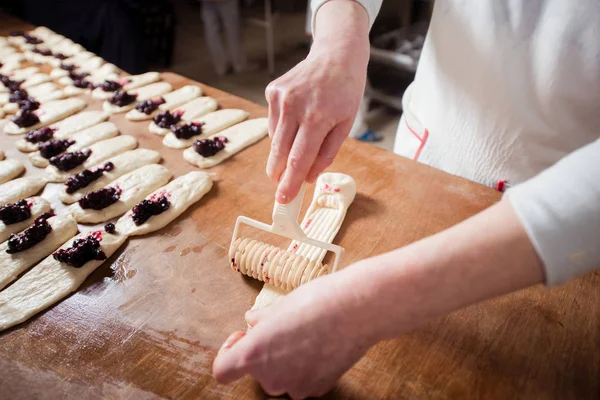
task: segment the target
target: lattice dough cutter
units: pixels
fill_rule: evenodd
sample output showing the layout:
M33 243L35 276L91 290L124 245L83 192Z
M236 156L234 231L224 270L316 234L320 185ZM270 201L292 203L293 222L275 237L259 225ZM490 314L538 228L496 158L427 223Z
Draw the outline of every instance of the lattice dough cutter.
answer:
M332 264L330 272L335 272L339 266L344 250L341 246L309 238L304 232L298 222L298 220L306 187L306 182L301 187L299 193L292 201L287 204L281 204L275 200L272 216L273 222L271 225L243 216L237 218L230 247L230 254L238 237L238 231L241 224L245 224L254 228L285 237L312 246L326 250L335 254L335 259Z

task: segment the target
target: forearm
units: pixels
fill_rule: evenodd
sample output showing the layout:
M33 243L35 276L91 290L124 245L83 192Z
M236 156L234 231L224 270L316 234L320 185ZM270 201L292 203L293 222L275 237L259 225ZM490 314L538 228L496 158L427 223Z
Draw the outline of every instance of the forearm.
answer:
M377 340L394 337L419 327L432 319L477 302L542 282L543 278L541 263L525 232L508 201L502 201L479 214L449 229L405 247L364 261L344 271L345 276L339 280L340 292L347 293L347 299L361 319L373 327L372 335Z

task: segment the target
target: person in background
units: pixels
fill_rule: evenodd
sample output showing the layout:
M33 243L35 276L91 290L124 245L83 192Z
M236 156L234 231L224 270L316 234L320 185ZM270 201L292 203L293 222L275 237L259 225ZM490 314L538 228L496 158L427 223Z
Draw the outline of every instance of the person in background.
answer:
M433 319L478 302L541 283L553 287L600 267L600 112L600 3L596 0L437 0L414 81L403 96L403 115L396 138L395 153L491 187L506 179L513 184L500 202L450 228L409 245L361 261L299 287L270 307L245 314L250 330L231 334L214 361L213 372L219 381L228 382L250 373L270 395L288 393L295 398L321 395L334 386L338 378L375 344L420 328ZM350 130L364 92L369 54L368 32L383 0L313 0L314 43L308 57L266 89L272 150L267 163L267 175L278 184L276 200L285 204L295 197L304 181L312 182L333 160Z
M215 71L219 76L223 76L232 68L234 72L239 73L244 72L247 66L242 41L240 12L238 0L202 0L202 16L206 41L210 52ZM227 51L224 47L220 32L222 26L227 44Z

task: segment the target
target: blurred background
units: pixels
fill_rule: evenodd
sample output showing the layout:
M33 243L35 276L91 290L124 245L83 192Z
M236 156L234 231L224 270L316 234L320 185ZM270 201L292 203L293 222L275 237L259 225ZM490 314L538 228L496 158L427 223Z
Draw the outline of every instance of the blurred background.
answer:
M174 72L266 106L264 90L269 82L288 71L307 55L311 45L309 0L61 0L51 1L29 0L2 0L2 11L37 25L43 25L70 38L131 74L135 74L153 70ZM391 150L401 109L401 96L408 83L412 82L434 0L384 0L382 10L371 31L372 52L368 73L368 87L351 136Z

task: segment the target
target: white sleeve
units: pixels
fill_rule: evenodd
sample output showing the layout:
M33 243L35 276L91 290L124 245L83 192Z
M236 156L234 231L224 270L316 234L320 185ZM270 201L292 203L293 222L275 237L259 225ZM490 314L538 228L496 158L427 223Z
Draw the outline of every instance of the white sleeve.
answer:
M546 282L549 286L561 284L572 278L592 271L600 266L600 138L565 157L553 166L531 179L509 190L506 194L516 212L544 265Z
M369 27L371 28L380 9L382 4L383 0L349 0L351 1L355 1L363 6L367 12L369 19ZM331 0L311 0L312 20L311 24L313 35L315 31L316 15L320 7L324 4Z

